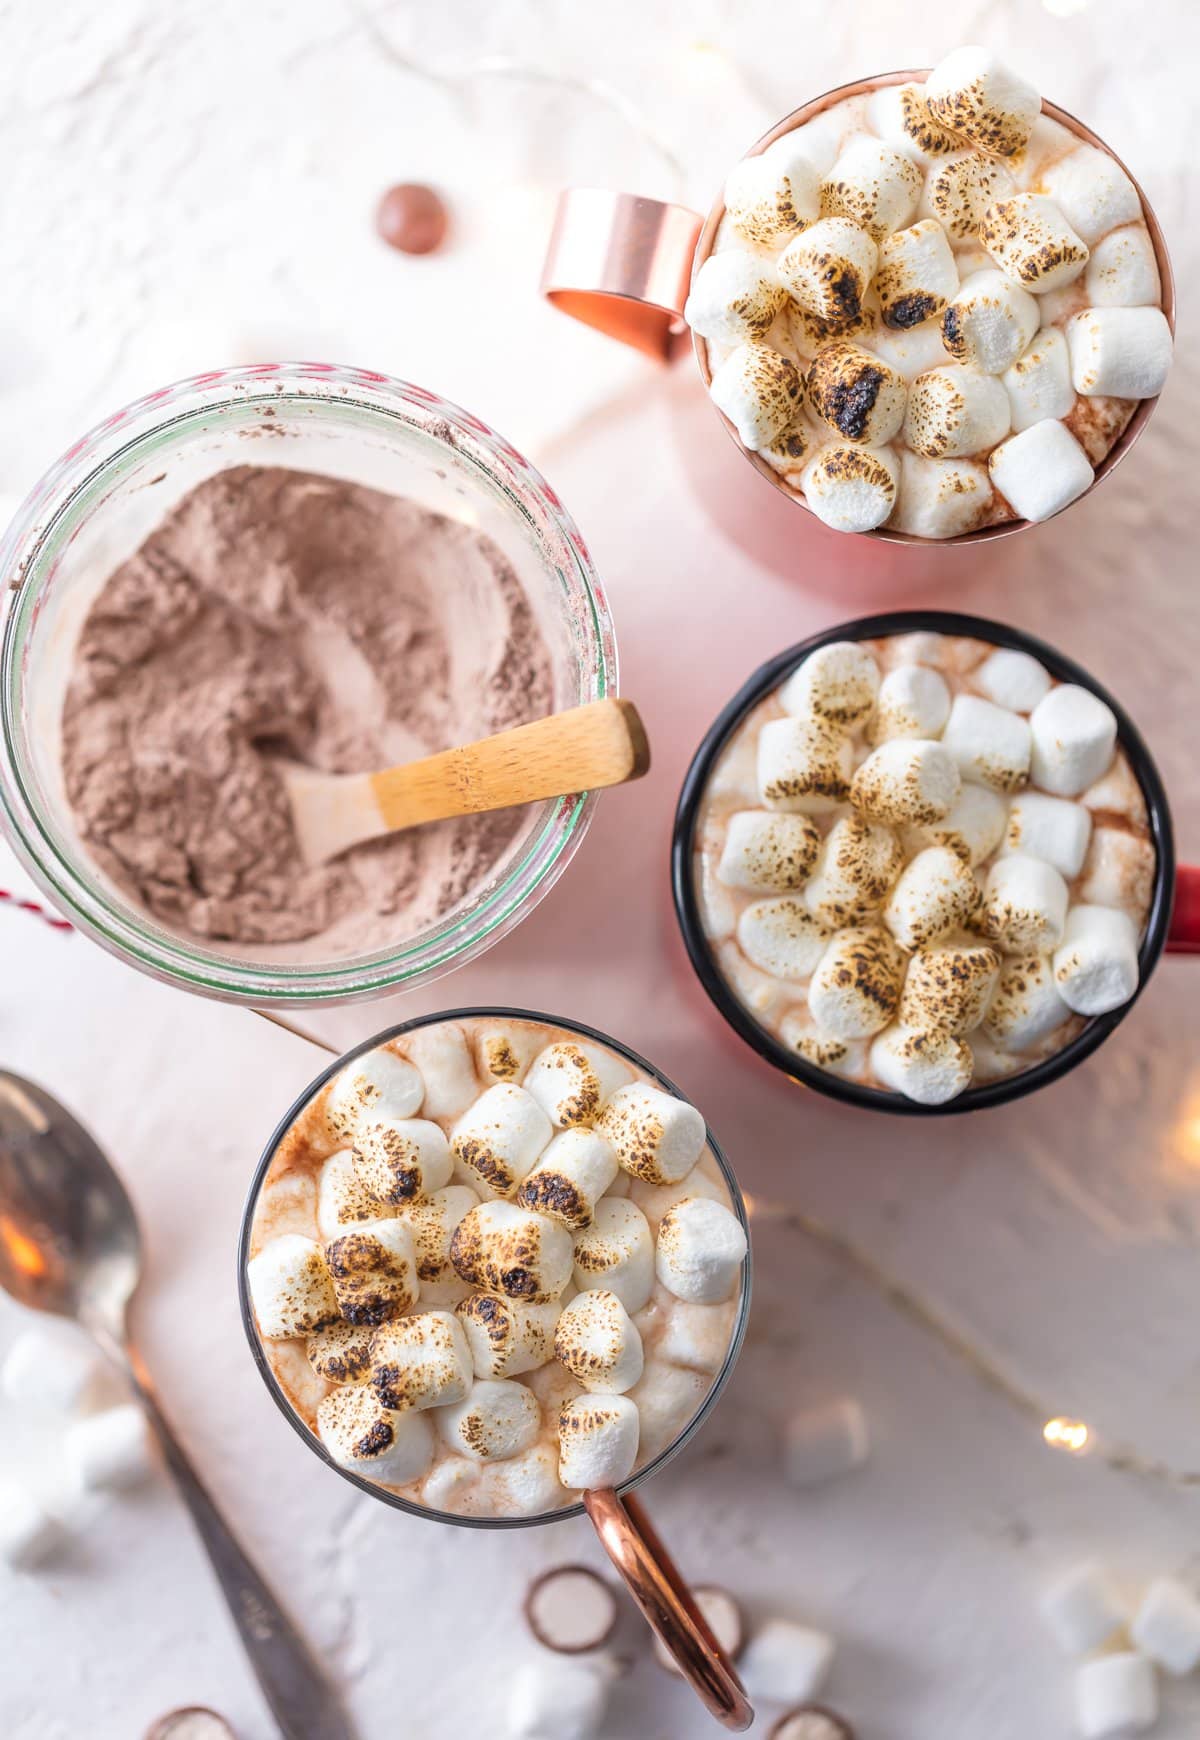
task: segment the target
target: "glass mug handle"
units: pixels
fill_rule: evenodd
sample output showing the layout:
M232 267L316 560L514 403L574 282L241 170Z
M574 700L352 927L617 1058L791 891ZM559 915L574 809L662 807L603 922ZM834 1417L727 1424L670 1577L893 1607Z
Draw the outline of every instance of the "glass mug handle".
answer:
M1175 900L1166 943L1166 952L1170 954L1200 954L1200 866L1180 865L1176 872Z
M592 188L569 188L560 195L543 271L541 293L562 311L657 360L668 361L688 340L683 314L695 251L703 224L701 216L687 208L639 196Z
M730 1731L743 1731L751 1725L755 1715L730 1659L705 1622L688 1587L637 1498L631 1494L623 1499L613 1489L596 1489L585 1494L584 1504L601 1542L641 1612L712 1716Z

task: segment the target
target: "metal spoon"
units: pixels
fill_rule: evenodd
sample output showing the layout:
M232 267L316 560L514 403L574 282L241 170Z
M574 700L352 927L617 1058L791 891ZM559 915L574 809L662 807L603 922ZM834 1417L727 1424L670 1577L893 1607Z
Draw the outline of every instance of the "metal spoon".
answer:
M286 1740L353 1740L353 1733L332 1689L263 1579L244 1553L193 1470L158 1406L149 1374L129 1337L127 1311L141 1272L141 1242L134 1210L124 1187L92 1136L44 1090L10 1072L0 1070L0 1286L24 1305L76 1320L131 1380L157 1436L167 1464L197 1528L267 1702Z

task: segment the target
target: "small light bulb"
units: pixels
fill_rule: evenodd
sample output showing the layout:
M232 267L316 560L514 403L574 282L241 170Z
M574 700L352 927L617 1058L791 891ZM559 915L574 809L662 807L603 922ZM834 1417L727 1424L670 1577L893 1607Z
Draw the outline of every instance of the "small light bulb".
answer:
M1076 1455L1082 1454L1090 1443L1091 1434L1087 1425L1083 1422L1062 1417L1055 1417L1046 1422L1043 1428L1043 1437L1048 1446Z

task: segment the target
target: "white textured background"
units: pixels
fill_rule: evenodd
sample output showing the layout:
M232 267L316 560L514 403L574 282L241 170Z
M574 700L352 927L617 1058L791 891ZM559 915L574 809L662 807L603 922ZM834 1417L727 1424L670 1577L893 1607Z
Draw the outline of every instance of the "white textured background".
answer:
M714 712L759 660L819 625L883 600L956 604L1010 618L1068 646L1137 713L1168 777L1182 850L1200 854L1200 761L1195 754L1197 366L1190 325L1199 215L1194 157L1198 11L1189 0L814 4L511 0L352 7L343 0L0 0L0 495L20 494L83 427L138 392L199 368L297 353L376 367L432 385L493 421L543 466L581 524L612 595L627 691L643 704L657 753L651 779L606 801L571 873L521 931L474 967L401 1006L329 1014L323 1030L348 1043L403 1012L487 999L547 1007L610 1028L647 1052L699 1100L750 1189L844 1227L1051 1405L1182 1466L1200 1466L1200 1095L1195 973L1172 961L1105 1051L1041 1097L965 1123L867 1119L791 1089L726 1036L693 987L674 934L665 871L671 807L688 756ZM929 61L974 38L991 41L1126 157L1157 205L1180 277L1181 358L1150 431L1118 477L1065 519L981 558L863 569L859 543L810 539L806 521L735 461L689 370L660 375L540 306L534 293L551 190L571 178L707 202L725 166L778 115L843 78ZM731 1584L751 1606L827 1624L842 1645L828 1696L875 1740L1055 1740L1071 1732L1069 1677L1032 1613L1040 1581L1086 1552L1109 1559L1130 1587L1158 1570L1200 1571L1200 1500L1048 1452L1033 1427L835 1262L780 1227L763 1228L750 1342L720 1412L649 1497L688 1572ZM531 1569L595 1553L583 1523L497 1537L390 1515L325 1474L277 1414L250 1366L236 1313L232 1255L246 1179L272 1124L322 1059L249 1015L168 993L90 947L0 907L0 1059L60 1092L113 1150L138 1200L151 1250L139 1326L170 1411L222 1502L340 1675L365 1739L498 1731L506 1673L525 1644L516 1608ZM0 1576L0 1733L23 1740L136 1740L150 1719L177 1703L211 1701L251 1740L272 1733L180 1507L163 1484L113 1504L70 1558L40 1579ZM877 1440L871 1466L842 1484L797 1496L778 1475L777 1426L790 1405L849 1390L864 1398ZM370 216L381 188L398 179L432 179L453 202L455 239L438 258L405 262L375 241ZM691 1740L716 1731L646 1663L620 1692L607 1740ZM641 112L636 126L598 97L503 77L445 78L493 55L613 87ZM1200 1695L1172 1686L1162 1733L1173 1740L1198 1732ZM682 185L648 132L689 165ZM2 847L0 885L22 885Z

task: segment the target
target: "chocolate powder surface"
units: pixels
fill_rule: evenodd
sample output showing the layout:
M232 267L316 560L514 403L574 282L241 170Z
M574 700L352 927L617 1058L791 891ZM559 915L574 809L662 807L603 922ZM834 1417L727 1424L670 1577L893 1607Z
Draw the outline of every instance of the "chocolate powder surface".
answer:
M282 756L330 772L364 771L408 760L541 716L554 704L551 657L519 579L499 548L482 533L411 502L345 481L276 467L241 466L218 473L190 492L104 586L86 619L64 705L62 753L67 794L87 848L103 871L167 927L234 946L310 943L301 953L334 958L387 945L422 929L486 882L527 821L520 811L436 823L357 848L332 865L308 871L300 859L275 759Z

